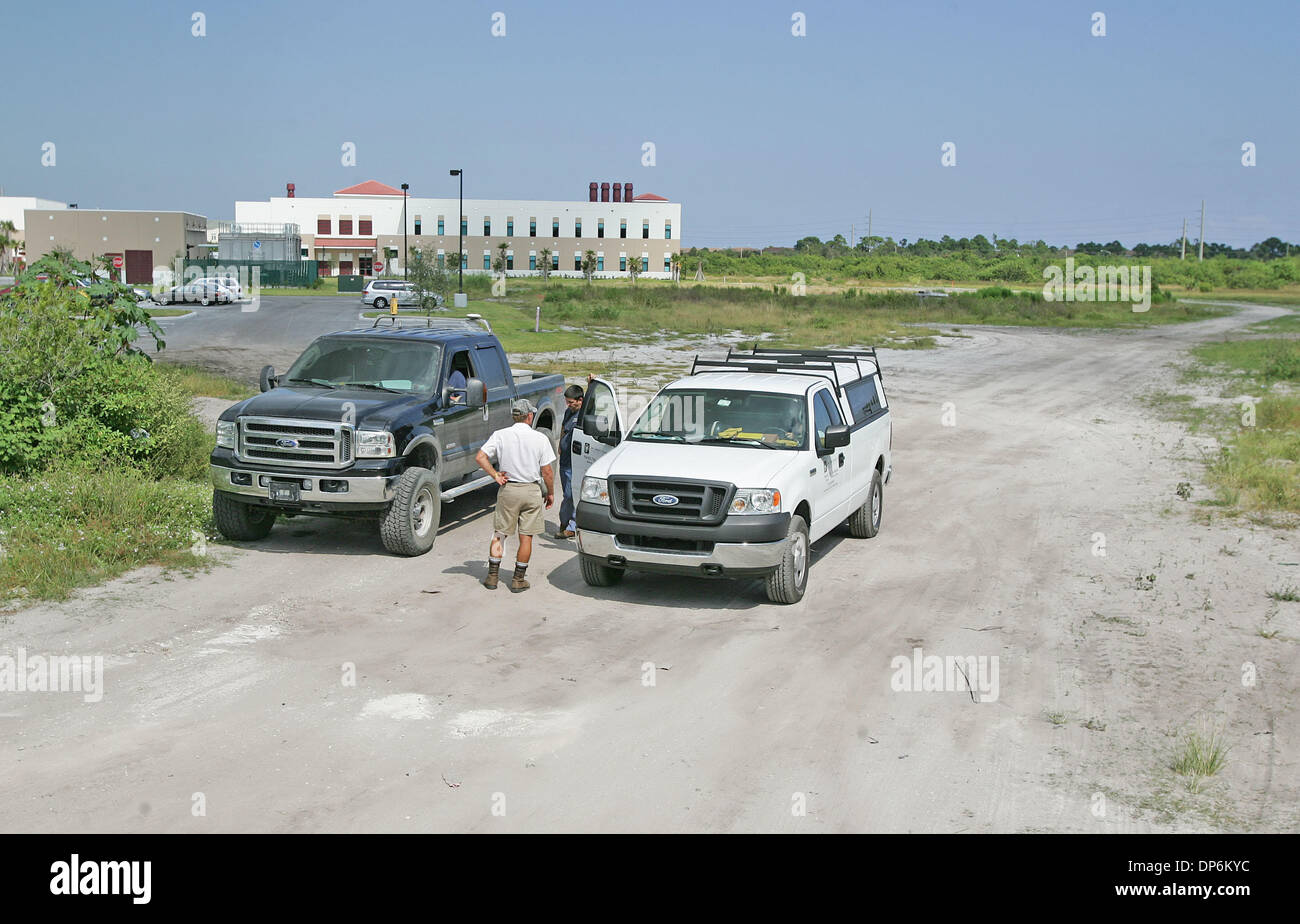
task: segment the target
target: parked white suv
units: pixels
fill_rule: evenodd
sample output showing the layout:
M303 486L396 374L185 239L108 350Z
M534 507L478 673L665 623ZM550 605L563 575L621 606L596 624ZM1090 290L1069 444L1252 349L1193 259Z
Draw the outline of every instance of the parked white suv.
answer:
M578 491L577 536L582 576L589 586L616 584L628 569L718 577L763 577L769 599L781 603L798 603L806 590L811 544L845 521L854 537L873 538L880 529L884 485L890 481L892 426L875 351L797 351L757 350L716 360L697 359L691 373L660 390L630 430L625 425L613 387L599 378L590 383L573 443L573 482Z
M387 309L395 297L400 307L416 308L420 307L417 291L411 283L401 280L390 280L378 279L368 283L362 293L361 304L380 310ZM444 300L440 295L430 294L436 308L440 309L444 307Z

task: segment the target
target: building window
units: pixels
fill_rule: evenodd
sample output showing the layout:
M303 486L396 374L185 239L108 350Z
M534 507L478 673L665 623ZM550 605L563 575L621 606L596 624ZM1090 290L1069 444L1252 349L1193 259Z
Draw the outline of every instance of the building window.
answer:
M462 252L460 256L460 269L468 269L468 256L467 252Z
M533 271L537 270L537 261L536 254L530 254L529 261L529 269Z
M445 228L444 219L441 215L437 220L437 234L442 237L445 233Z
M555 239L559 237L559 222L558 218L553 218L552 229L552 235Z
M626 220L621 220L620 225L620 238L627 238L627 224Z
M533 238L537 237L537 223L535 218L530 220L530 227L529 236Z
M462 216L460 223L460 233L463 237L468 234L468 221L466 216Z
M602 272L604 271L604 256L597 256L597 271Z
M353 232L353 223L351 218L339 218L339 236L350 236Z
M574 223L575 230L574 234L575 238L582 238L582 223L580 219L575 219L575 225Z
M664 260L664 266L663 271L667 273L671 271L671 258L669 255L665 255Z
M664 232L664 240L671 240L671 221L665 221Z
M508 218L506 228L506 237L513 237L514 233L514 227L513 218Z
M644 273L649 271L649 256L642 256L642 264L641 271Z
M486 271L491 269L490 263L491 261L490 252L484 252L483 259L483 269Z
M373 219L360 219L358 222L358 234L362 236L369 236L373 235ZM419 222L417 218L416 223L416 234L419 235Z
M642 236L644 240L649 238L649 220L643 220L643 231Z
M580 254L575 253L574 258L574 270L578 272L582 272L582 258Z
M604 223L603 219L598 220L597 237L600 238L604 238Z
M485 237L491 236L491 219L485 216L483 223L483 233Z
M332 233L331 228L331 220L327 218L317 220L317 235L329 235Z
M439 253L437 257L437 263L440 268L446 268L446 255L443 253Z
M559 257L558 253L552 254L552 268L555 272L559 270Z
M514 270L514 255L508 252L506 258L506 270Z
M626 272L627 268L627 259L625 255L620 256L619 268L620 272Z

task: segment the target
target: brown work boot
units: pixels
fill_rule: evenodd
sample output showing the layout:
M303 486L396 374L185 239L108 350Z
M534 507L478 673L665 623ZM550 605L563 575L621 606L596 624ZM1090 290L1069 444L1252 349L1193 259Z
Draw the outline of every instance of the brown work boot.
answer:
M516 593L529 589L530 585L525 576L527 565L523 566L516 564L510 587L511 592Z
M488 590L495 590L499 582L499 577L500 561L490 561L489 564L488 574L482 583Z

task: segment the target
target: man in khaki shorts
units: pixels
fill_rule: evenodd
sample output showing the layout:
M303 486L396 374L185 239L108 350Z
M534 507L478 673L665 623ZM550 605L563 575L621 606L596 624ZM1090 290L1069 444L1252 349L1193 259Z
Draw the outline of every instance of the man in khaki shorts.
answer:
M489 571L483 585L491 590L497 588L505 539L517 529L519 544L514 573L510 588L512 592L522 592L530 587L524 576L531 556L533 536L544 532L544 511L553 505L553 464L556 458L548 437L532 427L537 408L527 399L517 399L512 405L513 426L493 433L478 452L476 460L481 468L495 479L499 484L489 556Z

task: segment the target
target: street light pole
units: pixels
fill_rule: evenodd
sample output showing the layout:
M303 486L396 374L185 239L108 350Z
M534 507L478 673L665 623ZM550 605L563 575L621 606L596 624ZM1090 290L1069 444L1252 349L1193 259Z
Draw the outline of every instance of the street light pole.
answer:
M463 240L465 225L465 221L463 209L463 169L451 169L449 175L459 177L460 183L458 225L459 231L459 249L457 257L458 267L458 294L463 294L463 267L464 259Z
M407 242L407 227L408 223L407 214L407 191L410 185L402 182L401 187L403 194L403 253L402 257L403 275L404 281L407 277L407 268L409 256L409 248Z

